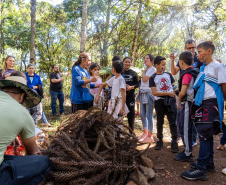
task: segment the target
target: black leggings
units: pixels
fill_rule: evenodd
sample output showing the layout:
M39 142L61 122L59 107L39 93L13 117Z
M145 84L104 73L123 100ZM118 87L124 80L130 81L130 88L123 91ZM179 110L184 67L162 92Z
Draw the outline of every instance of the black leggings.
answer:
M166 114L170 127L170 129L172 140L176 142L177 140L177 129L176 120L177 112L176 103L174 99L171 104L170 109L168 108L170 107L165 106L164 101L164 99L160 99L155 101L155 109L157 117L157 138L160 140L164 139L163 138L163 131L164 117Z
M127 95L126 98L126 104L130 112L127 114L128 121L129 127L133 130L134 130L134 126L135 114L135 95L133 94L131 95Z

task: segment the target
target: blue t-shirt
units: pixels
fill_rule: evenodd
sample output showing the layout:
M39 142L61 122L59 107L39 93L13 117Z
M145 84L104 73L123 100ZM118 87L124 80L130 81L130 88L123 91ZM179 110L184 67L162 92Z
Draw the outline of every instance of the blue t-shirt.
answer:
M194 61L192 65L192 67L200 69L200 68L203 64L203 62L200 62L197 57L197 53L195 53ZM179 60L176 66L180 68L180 77L182 75L185 70L182 70L179 65Z

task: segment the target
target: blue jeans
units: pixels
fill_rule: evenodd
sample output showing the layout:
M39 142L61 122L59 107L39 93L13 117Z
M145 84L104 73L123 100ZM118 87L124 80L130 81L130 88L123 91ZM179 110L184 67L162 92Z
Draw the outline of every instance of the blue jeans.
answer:
M213 136L212 136L207 139L206 140L201 137L199 137L200 144L199 155L197 159L197 163L196 168L200 169L201 170L206 171L206 168L207 164L211 164L215 163L213 161L213 156L214 152L213 147Z
M49 173L51 165L50 159L48 157L39 155L18 156L4 155L4 160L0 166L0 184L3 185L36 185L38 184L45 179L45 176Z
M143 126L143 130L148 129L148 133L149 132L153 133L153 101L152 99L148 94L147 98L148 96L148 104L143 104L142 101L142 97L140 100L140 114Z
M45 115L43 109L42 112L42 122L46 124L48 123L48 121Z
M222 136L220 140L220 144L225 145L226 143L226 131L224 131Z
M51 91L50 89L49 93L50 91L51 99L51 105L52 113L54 116L57 112L56 111L56 102L58 98L59 102L59 105L60 113L63 113L64 111L63 102L64 104L64 95L63 91L58 91L60 92L56 91Z

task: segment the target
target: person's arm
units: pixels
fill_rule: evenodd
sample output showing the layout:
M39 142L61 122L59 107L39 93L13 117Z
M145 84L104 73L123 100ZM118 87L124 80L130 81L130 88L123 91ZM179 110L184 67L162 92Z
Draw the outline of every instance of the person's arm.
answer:
M94 100L96 104L97 104L99 100L99 96L102 90L103 89L107 86L107 82L105 82L101 84L95 98L95 100Z
M160 92L156 91L156 87L151 87L152 92L154 96L167 96L174 97L175 95L175 93L173 91L169 92Z
M147 82L149 80L150 76L148 76L144 73L146 73L146 71L145 69L142 73L142 80L143 82Z
M177 66L175 66L175 62L174 64L175 58L174 53L172 53L170 54L171 64L171 74L174 75L175 75L179 72L180 68Z
M119 113L122 115L124 114L125 105L126 99L126 90L122 88L121 87L122 101L122 106Z
M225 101L226 99L226 83L222 83L221 86L222 86L222 90L224 98Z
M38 80L38 84L41 84L43 87L43 84L42 84L40 76L37 76ZM38 85L34 86L33 85L33 89L38 89Z
M130 90L138 88L139 86L138 76L136 72L133 79L134 85L130 86L131 85L126 84L126 91L130 91Z
M180 92L178 98L178 99L181 103L181 99L186 95L187 91L187 89L188 85L184 84L183 84Z
M97 81L97 79L98 78L94 77L91 79L83 80L81 75L79 69L78 70L75 66L72 70L72 79L75 83L76 86L82 86L88 83Z
M41 152L38 148L36 141L35 136L32 137L27 139L21 139L22 142L24 147L25 147L26 153L26 155L41 155Z
M51 79L51 82L54 83L58 83L64 80L63 78L57 79L53 79L55 78Z

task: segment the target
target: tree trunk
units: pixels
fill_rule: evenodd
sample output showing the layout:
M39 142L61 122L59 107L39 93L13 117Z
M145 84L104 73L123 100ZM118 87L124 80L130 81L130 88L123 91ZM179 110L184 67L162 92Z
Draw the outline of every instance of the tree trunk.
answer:
M103 67L107 66L108 62L108 52L109 42L108 44L109 38L109 32L110 18L111 2L113 1L109 0L108 1L108 6L106 19L106 23L104 35L103 38L104 36L103 43L103 48L101 52L101 66Z
M35 49L35 40L36 24L36 0L32 0L30 1L31 7L31 15L30 13L31 17L31 33L30 48L30 63L35 64L36 60Z
M136 48L138 36L139 25L140 21L141 13L142 4L142 0L140 0L138 13L137 18L137 20L135 30L135 34L133 42L132 51L132 66L134 66L134 60L136 52Z
M4 61L3 57L4 59L4 37L3 39L4 36L2 30L2 0L0 0L0 33L1 37L0 42L0 48L1 46L0 53L1 55L0 56L3 60Z
M80 53L84 52L85 50L86 34L86 28L87 16L87 12L88 0L83 0L83 5L82 20L81 35L80 51Z

